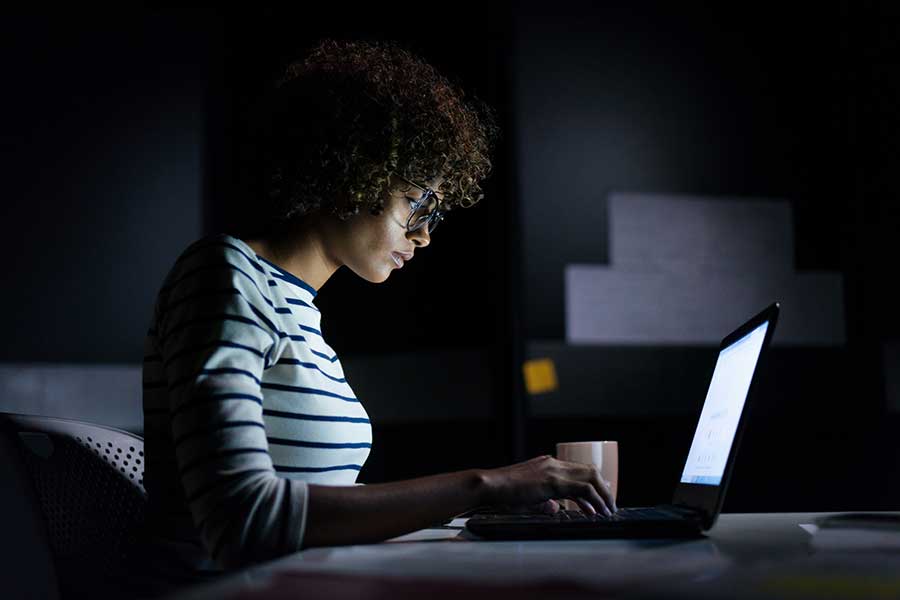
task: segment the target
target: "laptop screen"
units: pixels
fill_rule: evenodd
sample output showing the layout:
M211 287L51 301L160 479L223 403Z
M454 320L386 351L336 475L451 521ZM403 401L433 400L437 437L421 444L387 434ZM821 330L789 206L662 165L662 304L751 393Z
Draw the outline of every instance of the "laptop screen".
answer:
M684 483L717 486L721 482L732 445L769 323L766 321L747 334L720 351L699 421L680 481Z

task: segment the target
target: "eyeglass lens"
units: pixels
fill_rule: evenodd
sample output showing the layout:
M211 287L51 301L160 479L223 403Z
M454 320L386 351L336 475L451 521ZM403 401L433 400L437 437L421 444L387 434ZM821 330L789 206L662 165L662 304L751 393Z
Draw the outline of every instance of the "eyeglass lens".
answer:
M423 203L417 209L410 214L407 225L408 229L412 231L419 229L427 223L429 235L434 230L441 219L435 214L437 203L433 191L428 190L419 201Z

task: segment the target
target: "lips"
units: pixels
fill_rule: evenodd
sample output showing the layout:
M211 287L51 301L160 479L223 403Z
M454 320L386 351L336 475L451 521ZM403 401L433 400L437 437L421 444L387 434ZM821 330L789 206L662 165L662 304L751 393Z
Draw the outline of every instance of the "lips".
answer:
M391 256L395 263L398 267L402 267L408 260L412 259L413 255L412 253L395 252L396 251L391 253Z

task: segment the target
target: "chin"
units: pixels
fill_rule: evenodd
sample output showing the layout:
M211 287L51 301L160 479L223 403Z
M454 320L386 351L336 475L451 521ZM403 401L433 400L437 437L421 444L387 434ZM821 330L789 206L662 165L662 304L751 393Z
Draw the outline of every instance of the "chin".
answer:
M369 271L368 270L363 272L354 270L354 273L361 278L371 283L379 284L385 282L389 277L392 270L382 271L375 270Z

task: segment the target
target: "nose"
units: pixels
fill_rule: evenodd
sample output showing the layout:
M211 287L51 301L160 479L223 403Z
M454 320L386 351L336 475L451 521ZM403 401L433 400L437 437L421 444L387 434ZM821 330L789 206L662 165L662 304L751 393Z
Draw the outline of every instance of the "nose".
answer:
M413 231L407 233L407 237L418 247L424 247L430 245L430 235L427 230L427 225Z

